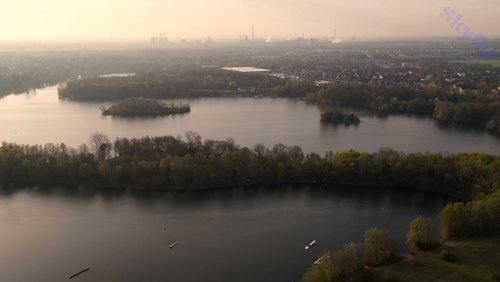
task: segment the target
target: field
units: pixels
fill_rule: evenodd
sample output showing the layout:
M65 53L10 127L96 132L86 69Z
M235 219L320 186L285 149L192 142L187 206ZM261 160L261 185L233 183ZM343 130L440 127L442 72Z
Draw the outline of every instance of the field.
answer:
M441 281L445 282L470 281L476 282L485 281L500 281L500 237L453 242L449 242L445 247L439 249L405 261L400 263L374 270L373 273L372 281ZM447 262L440 258L440 251L447 250L453 253L458 257L458 261L454 263Z
M494 67L500 67L500 60L492 60L480 59L476 58L476 59L455 60L447 61L450 63L461 63L470 65L477 64L489 64L493 66Z

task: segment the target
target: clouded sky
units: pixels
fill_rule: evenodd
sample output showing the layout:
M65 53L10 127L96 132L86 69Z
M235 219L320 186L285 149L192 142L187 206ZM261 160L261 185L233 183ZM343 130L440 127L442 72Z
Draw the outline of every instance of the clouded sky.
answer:
M0 41L11 40L53 40L57 39L82 40L117 39L147 40L151 36L165 32L172 39L189 38L204 38L209 35L215 38L242 38L246 35L251 35L251 25L255 24L256 38L282 38L297 37L305 33L306 37L313 36L331 36L335 27L340 36L361 38L372 37L390 37L457 36L456 32L440 18L439 13L446 6L452 7L470 29L488 35L500 35L500 0L297 0L83 0L0 0L2 4L0 8Z

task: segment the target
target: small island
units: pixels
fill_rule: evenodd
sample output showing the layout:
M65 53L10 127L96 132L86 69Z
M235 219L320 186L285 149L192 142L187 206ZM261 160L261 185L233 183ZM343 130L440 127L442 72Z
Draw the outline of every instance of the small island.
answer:
M121 101L113 105L108 108L102 107L102 115L123 116L159 116L181 114L190 112L190 108L189 104L175 104L173 103L169 104L165 104L153 99L139 97L137 98L128 98Z
M321 120L322 122L348 125L357 124L361 123L359 118L356 114L352 113L346 113L341 111L337 109L331 109L325 111L321 113Z

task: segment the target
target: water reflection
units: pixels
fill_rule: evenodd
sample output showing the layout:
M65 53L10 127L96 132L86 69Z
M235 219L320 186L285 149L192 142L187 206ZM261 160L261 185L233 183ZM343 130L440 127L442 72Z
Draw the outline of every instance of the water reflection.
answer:
M459 130L465 132L479 134L483 133L488 132L486 129L481 127L472 125L464 124L459 124L440 121L436 121L436 125L442 130L449 131L455 131Z
M439 196L432 192L409 190L398 191L397 189L332 186L300 186L292 185L285 187L279 186L251 187L228 189L221 189L190 191L162 191L158 190L150 191L115 189L93 189L78 187L69 187L39 186L29 187L18 185L1 185L0 190L0 197L7 198L20 194L26 194L32 197L53 198L84 202L92 201L95 199L99 199L106 203L121 202L128 199L138 206L143 206L147 208L163 207L201 206L208 203L217 203L224 207L236 207L242 203L248 204L265 199L270 201L286 199L298 199L302 198L307 201L315 202L322 201L336 201L353 203L360 207L378 208L389 206L393 208L402 208L427 207L433 209L440 207L445 202L451 201L452 197Z
M341 129L355 128L356 129L361 125L359 124L343 124L333 123L321 122L320 120L321 128L321 129L325 130L326 129L330 129L330 128L334 130ZM361 120L360 124L362 122Z

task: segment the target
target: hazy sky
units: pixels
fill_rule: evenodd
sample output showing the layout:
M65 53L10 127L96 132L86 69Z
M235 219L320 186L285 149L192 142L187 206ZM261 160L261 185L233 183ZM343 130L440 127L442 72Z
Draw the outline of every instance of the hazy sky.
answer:
M0 41L17 40L54 40L58 39L75 40L147 40L151 36L164 32L172 39L204 38L210 34L213 38L242 38L246 35L251 35L251 24L255 24L256 38L286 38L297 37L305 33L306 37L313 36L331 36L335 27L341 37L388 37L457 36L456 32L440 18L439 13L445 6L449 6L462 15L463 21L470 29L488 35L499 35L500 0L327 0L83 0L0 0L2 4L0 8Z

